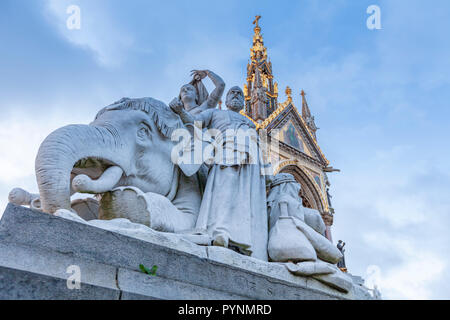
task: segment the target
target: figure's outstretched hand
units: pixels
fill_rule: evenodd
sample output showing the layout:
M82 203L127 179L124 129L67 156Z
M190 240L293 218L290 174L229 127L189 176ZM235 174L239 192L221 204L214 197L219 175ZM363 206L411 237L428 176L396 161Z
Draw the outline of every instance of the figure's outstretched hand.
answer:
M209 71L207 70L192 70L191 72L191 76L197 81L201 81L203 79L207 76Z
M169 106L175 113L180 114L182 111L184 107L184 106L181 100L177 97L176 96L169 104Z

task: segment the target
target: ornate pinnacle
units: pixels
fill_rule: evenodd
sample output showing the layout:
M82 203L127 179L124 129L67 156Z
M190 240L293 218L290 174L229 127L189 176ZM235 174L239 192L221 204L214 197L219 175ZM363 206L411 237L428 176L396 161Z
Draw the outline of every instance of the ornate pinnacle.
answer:
M306 123L308 128L312 134L314 139L317 139L316 134L316 132L319 128L315 125L315 121L313 116L312 116L308 105L305 96L306 94L303 89L301 92L302 100L302 117Z
M257 61L258 63L262 60L268 59L267 58L266 47L265 49L261 33L261 29L258 23L261 16L257 15L253 23L255 26L254 31L255 33L253 37L253 46L251 49L251 58L252 62L253 62Z
M277 84L273 82L272 65L267 56L267 50L264 44L263 37L261 33L261 29L259 23L261 16L257 15L253 21L254 31L252 47L250 49L250 60L247 65L247 83L244 87L244 92L246 103L246 112L251 116L254 121L263 121L267 118L268 114L272 113L277 105L278 89Z
M288 85L285 90L285 93L287 97L288 101L290 101L291 103L292 99L292 90Z
M306 94L302 88L301 92L302 100L302 116L306 121L309 118L311 118L311 115L310 110L305 98Z
M254 19L253 24L255 25L254 32L255 30L255 34L256 34L260 35L259 34L261 30L261 29L258 23L260 18L262 17L259 15L258 14L255 18L255 21Z

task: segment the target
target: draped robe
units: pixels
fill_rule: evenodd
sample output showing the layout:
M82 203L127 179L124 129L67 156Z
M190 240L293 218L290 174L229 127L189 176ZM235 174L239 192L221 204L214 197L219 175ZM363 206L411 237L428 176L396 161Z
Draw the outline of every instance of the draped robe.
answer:
M222 234L228 237L230 245L238 248L244 253L251 253L252 257L267 261L268 221L266 202L266 190L265 177L262 170L264 165L260 159L260 151L258 147L256 153L250 151L249 141L245 144L234 141L226 133L240 130L249 133L249 136L257 137L254 124L245 117L235 111L211 109L203 112L196 116L196 121L201 121L203 126L209 129L215 129L222 133L222 137L214 141L219 144L215 152L225 152L224 161L211 163L195 230L206 233L214 239L218 235ZM233 155L232 159L226 157L227 151Z

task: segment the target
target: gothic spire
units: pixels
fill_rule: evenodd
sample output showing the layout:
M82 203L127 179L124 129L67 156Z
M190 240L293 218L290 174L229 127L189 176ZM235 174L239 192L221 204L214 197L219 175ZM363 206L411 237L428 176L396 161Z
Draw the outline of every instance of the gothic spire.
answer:
M278 88L277 83L273 81L272 69L272 65L268 58L266 46L265 48L259 21L262 16L256 15L254 22L253 20L254 28L253 42L250 51L250 60L247 66L247 82L244 86L244 92L246 103L245 112L256 121L260 120L264 120L277 108L278 104L277 100L278 94ZM255 100L258 95L259 103L257 107L256 107ZM264 92L264 99L262 95Z
M261 29L258 23L258 22L261 17L262 16L256 16L256 20L252 23L255 24L254 31L253 41L253 45L251 49L251 60L255 62L262 62L267 60L267 50L264 44L263 38L261 34Z
M306 94L303 89L301 92L302 100L302 116L308 128L312 134L315 140L316 139L317 141L316 132L319 128L316 127L315 123L314 118L311 114L309 107L306 100Z

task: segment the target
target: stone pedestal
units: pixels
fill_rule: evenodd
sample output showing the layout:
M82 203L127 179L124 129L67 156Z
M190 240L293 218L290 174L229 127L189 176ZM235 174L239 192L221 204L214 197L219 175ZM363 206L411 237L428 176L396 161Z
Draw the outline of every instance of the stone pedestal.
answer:
M199 246L184 240L177 241L161 232L142 240L130 237L77 222L9 204L0 222L0 299L204 299L230 300L237 299L371 299L371 295L362 286L355 284L351 292L345 294L326 286L315 279L294 276L281 264L265 262L241 255L225 248ZM80 289L68 289L67 282L72 273L67 273L69 266L78 266L81 273ZM158 267L156 275L144 274L139 268L140 263L150 268L155 265Z

